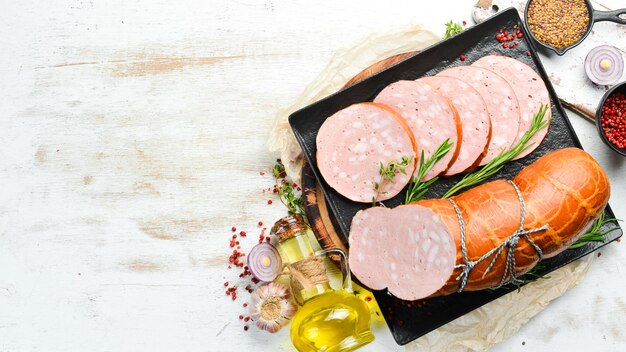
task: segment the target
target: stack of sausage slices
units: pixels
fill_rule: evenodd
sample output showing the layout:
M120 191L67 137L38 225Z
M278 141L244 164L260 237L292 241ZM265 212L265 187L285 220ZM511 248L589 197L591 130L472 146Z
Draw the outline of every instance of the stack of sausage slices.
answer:
M434 76L420 78L414 81L397 81L384 88L372 102L354 104L328 117L320 129L316 138L318 167L325 181L340 194L353 201L360 202L383 201L394 197L418 174L417 166L422 153L427 160L447 138L453 145L451 149L420 181L425 182L437 176L450 176L467 172L490 161L502 151L515 146L524 133L530 129L533 116L537 113L542 103L549 102L549 93L542 79L530 66L510 57L491 55L481 58L470 65L447 68ZM377 189L382 180L380 165L399 161L410 160L405 174L400 173L387 183L383 192ZM533 136L531 146L516 158L521 158L532 152L543 140L549 128L544 128ZM546 112L547 121L551 120L551 109Z

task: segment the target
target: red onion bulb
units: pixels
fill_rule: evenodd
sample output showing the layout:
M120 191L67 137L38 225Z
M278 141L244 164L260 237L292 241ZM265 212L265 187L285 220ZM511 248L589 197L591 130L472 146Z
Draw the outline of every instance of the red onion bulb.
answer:
M592 49L585 58L585 70L590 80L599 85L609 85L618 81L622 75L624 67L624 61L619 50L612 46L608 45L602 45Z
M248 268L252 275L261 281L270 282L274 280L282 271L282 261L279 253L275 247L268 243L262 243L254 246L248 255L247 260Z

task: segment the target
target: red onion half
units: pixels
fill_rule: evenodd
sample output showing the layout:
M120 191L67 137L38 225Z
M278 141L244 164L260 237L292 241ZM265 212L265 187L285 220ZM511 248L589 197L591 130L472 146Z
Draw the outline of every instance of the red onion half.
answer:
M609 85L618 81L622 75L624 67L624 61L619 50L612 46L608 45L602 45L592 49L585 58L585 70L590 80L599 85Z
M252 275L261 281L270 282L274 280L282 271L282 260L279 253L275 247L268 243L262 243L254 246L248 255L247 260L248 268Z

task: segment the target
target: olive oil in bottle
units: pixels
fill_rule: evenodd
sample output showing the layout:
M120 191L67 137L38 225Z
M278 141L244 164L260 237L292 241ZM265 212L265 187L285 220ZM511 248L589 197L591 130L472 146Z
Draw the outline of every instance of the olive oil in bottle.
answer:
M310 299L298 310L292 321L290 333L293 345L300 351L352 351L373 341L374 337L370 329L370 311L366 304L352 293L344 290L326 292Z
M279 239L278 249L290 272L292 294L301 306L292 320L290 334L293 345L300 351L324 351L329 352L352 351L373 341L374 337L370 329L370 310L364 302L353 294L350 273L345 254L339 249L315 251L307 235L311 230L301 218L288 216L277 221L270 232ZM341 290L334 290L329 283L329 279L324 262L327 253L340 255L343 278L343 286Z
M292 277L291 283L292 293L296 301L301 305L309 298L332 289L327 281L320 280L312 285L302 285L301 282L307 278L298 277L294 278L293 267L297 263L309 258L315 257L315 251L310 241L309 237L310 229L302 218L294 216L286 216L277 221L271 229L271 234L277 236L279 243L277 247L283 261L291 269Z

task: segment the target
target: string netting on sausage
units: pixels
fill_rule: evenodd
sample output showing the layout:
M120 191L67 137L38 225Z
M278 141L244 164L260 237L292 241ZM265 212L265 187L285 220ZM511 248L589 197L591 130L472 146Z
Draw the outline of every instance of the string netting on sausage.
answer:
M469 275L471 271L475 266L493 255L491 262L483 274L483 278L491 271L497 259L503 250L507 249L505 270L501 280L496 289L511 282L515 282L518 276L515 269L515 254L514 252L520 237L524 237L538 253L540 261L543 256L541 248L536 245L529 235L540 231L546 231L549 227L547 224L541 227L527 230L524 230L525 210L525 204L521 192L517 186L512 180L506 181L513 186L518 196L520 204L520 224L516 231L500 244L489 251L476 260L472 261L468 257L465 238L465 225L459 208L453 199L448 199L454 208L460 225L461 235L461 248L463 259L463 263L456 265L455 269L462 269L461 273L457 276L456 280L461 282L458 292L462 292L466 286ZM511 280L506 280L509 275Z

